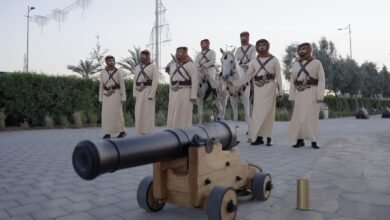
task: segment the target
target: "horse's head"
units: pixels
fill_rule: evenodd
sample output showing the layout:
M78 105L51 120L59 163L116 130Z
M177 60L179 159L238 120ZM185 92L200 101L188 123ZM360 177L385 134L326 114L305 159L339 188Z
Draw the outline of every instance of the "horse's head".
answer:
M235 70L236 66L236 62L234 54L235 48L231 51L225 51L222 49L220 49L220 50L222 54L221 62L222 72L222 77L225 81L226 80L231 76L232 76Z

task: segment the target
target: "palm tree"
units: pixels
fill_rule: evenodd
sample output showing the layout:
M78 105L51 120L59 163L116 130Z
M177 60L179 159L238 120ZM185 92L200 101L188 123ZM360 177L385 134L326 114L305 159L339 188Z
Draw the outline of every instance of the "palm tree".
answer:
M135 73L135 68L140 62L140 50L142 50L138 47L134 47L134 50L128 50L130 54L130 56L121 60L121 61L117 63L124 69L128 71L130 75L134 75Z
M72 65L68 65L67 68L68 69L79 74L84 78L89 78L94 74L98 72L99 72L100 64L94 64L94 62L90 60L84 60L86 61L80 60L80 63L76 66Z

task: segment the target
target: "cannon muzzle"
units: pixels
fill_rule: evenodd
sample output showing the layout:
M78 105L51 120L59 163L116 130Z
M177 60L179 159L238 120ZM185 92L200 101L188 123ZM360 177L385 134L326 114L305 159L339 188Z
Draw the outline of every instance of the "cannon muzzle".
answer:
M204 140L209 140L213 139L217 140L221 143L224 150L229 150L238 144L237 139L237 127L235 122L227 121L221 121L203 125L198 125L188 128L168 130L152 134L123 139L116 139L99 141L95 142L87 140L82 141L76 145L73 153L72 160L74 169L79 176L86 180L91 180L102 174L109 172L114 172L117 170L163 161L170 160L188 156L188 147L195 144L193 141L194 138Z

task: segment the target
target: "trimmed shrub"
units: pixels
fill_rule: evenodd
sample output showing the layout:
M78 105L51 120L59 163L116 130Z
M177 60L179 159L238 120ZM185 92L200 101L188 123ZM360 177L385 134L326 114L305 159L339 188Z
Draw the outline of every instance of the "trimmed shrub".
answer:
M211 117L212 115L215 119L214 111L213 113L212 109L204 109L202 119L203 123L208 123L211 121ZM197 114L196 117L198 117Z
M155 122L157 127L158 126L166 126L166 122L167 120L166 115L167 117L167 112L162 110L160 110L156 115Z
M83 116L82 112L76 112L72 114L73 118L73 126L76 128L81 128L83 125Z
M320 110L319 115L319 119L324 119L324 114L323 110Z
M134 122L133 115L130 115L132 114L128 112L124 112L124 116L125 126L128 127L132 127L134 126Z
M25 120L21 123L20 124L20 128L24 130L26 130L30 129L30 127L27 119L23 119Z
M98 118L97 114L94 112L88 112L87 115L87 123L92 126L97 126L97 122Z
M98 102L99 84L99 80L83 79L78 77L50 76L42 74L26 73L0 74L0 109L3 109L4 125L2 127L0 119L0 128L12 126L19 126L26 123L30 126L46 126L45 116L49 115L53 120L53 125L59 124L63 127L69 127L69 122L67 116L74 124L73 112L82 112L86 113L86 117L81 117L81 123L77 124L83 126L88 123L93 125L100 122L101 103ZM329 117L338 117L346 115L354 115L359 107L363 105L368 110L370 114L380 114L385 105L390 105L390 100L384 100L364 98L343 98L332 96L327 96L324 101L329 105ZM169 98L169 85L165 84L159 84L156 93L156 119L159 118L158 124L165 125ZM134 99L132 95L133 80L125 80L127 101L124 105L124 113L131 115L131 120L127 120L128 125L133 125L134 121L132 117L134 114ZM217 111L215 105L210 101L206 101L204 107L204 122L209 121L212 113L216 119ZM277 102L277 109L287 109L287 111L292 112L292 104L288 99L288 95L284 95L284 100L281 102ZM226 111L225 119L232 120L233 116L230 103L228 103ZM238 113L239 120L245 120L243 105L239 104ZM284 121L287 117L287 113L278 113L277 120L281 117Z
M285 108L281 109L276 109L275 114L275 121L289 121L291 117L291 115L292 115L290 111L289 111Z
M3 108L2 110L1 108L0 113L0 130L4 130L6 127L5 122L6 116Z
M59 123L62 128L68 128L70 124L70 123L67 116L62 116L64 115L60 116L60 120L59 118L60 122Z
M54 128L54 122L52 118L51 117L47 115L48 116L45 116L44 120L45 128Z

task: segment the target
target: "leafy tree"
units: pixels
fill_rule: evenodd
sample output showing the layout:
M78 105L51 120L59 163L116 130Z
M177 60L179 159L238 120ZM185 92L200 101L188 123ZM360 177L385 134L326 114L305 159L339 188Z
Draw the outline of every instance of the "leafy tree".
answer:
M91 61L96 61L99 65L99 67L98 71L100 71L104 69L103 67L104 63L104 58L105 54L109 51L106 49L102 49L102 47L100 43L100 38L98 34L96 37L96 43L95 47L90 53L90 57Z
M324 69L324 71L326 75L326 88L327 88L336 92L338 88L334 88L334 83L335 85L334 79L338 77L334 76L335 70L334 71L335 65L335 61L337 60L336 51L334 44L332 41L327 41L326 37L322 37L320 41L318 42L318 46L314 43L312 44L313 50L313 56L319 60L320 60Z
M379 71L380 86L382 89L382 93L383 97L390 97L390 75L389 71L388 71L386 66L383 66L380 72Z
M333 72L331 75L333 78L327 82L332 83L330 86L334 91L339 92L343 95L348 95L353 96L358 94L362 86L362 81L358 79L362 78L361 77L359 67L355 60L349 58L347 59L339 58L338 60L334 61Z
M377 85L378 77L377 65L371 62L365 62L360 66L361 74L362 72L362 77L361 79L363 82L362 90L361 91L363 96L368 97L372 97L376 96L379 92L378 92L380 89L378 83Z
M77 73L83 77L81 78L91 78L95 73L99 72L100 65L99 64L95 64L93 61L89 60L84 60L86 61L80 60L80 63L76 66L72 65L68 65L67 68L67 69L72 70L72 71Z
M121 61L117 63L124 69L127 70L129 75L134 75L135 73L135 68L140 62L140 51L141 51L140 47L134 47L134 50L130 50L129 48L128 52L130 53L130 56L121 60Z
M283 62L284 68L283 72L287 80L290 81L291 77L291 71L292 65L294 61L297 57L297 44L292 44L286 47L286 54L283 58Z

